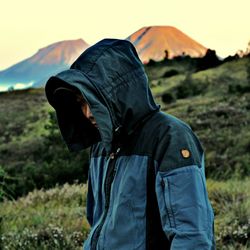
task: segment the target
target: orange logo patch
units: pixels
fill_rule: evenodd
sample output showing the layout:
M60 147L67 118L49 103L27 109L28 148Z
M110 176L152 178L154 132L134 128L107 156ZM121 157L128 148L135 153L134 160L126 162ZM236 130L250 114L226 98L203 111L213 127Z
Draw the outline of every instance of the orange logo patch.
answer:
M181 156L182 154L183 158L189 158L191 154L189 150L187 149L182 149L181 152Z

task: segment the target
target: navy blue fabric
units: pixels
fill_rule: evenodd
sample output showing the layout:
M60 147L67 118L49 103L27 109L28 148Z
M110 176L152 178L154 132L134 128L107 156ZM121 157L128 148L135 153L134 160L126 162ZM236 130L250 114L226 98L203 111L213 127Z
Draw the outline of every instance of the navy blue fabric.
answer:
M214 249L213 228L214 215L207 195L203 170L196 165L192 165L172 170L166 173L164 172L158 172L156 179L156 190L161 217L162 225L168 239L172 241L171 249L210 249Z
M158 241L163 244L161 249L215 249L213 230L214 214L208 198L205 182L205 157L203 148L198 138L187 123L169 114L160 111L160 106L155 103L148 82L147 75L134 47L129 41L116 39L104 39L82 53L69 69L51 77L46 84L45 91L49 102L56 110L59 128L66 144L71 151L77 151L91 146L87 201L87 218L91 226L91 230L83 246L84 250L89 250L95 245L96 249L117 250L150 250L159 249ZM88 104L99 128L94 127L83 115L80 108L72 102L72 98L61 98L65 105L60 105L60 97L55 98L55 91L61 87L66 87L81 94ZM120 150L113 161L109 155L119 148ZM115 177L112 182L108 179L112 186L106 185L106 179L111 176Z
M205 182L204 167L204 159L201 166L194 165L182 167L165 172L157 171L156 177L155 189L161 218L162 228L171 244L171 250L184 249L215 249L213 229L214 214L210 203L208 199ZM98 241L97 249L115 249L119 250L132 249L145 249L146 235L146 216L145 212L146 204L146 175L148 156L131 155L118 157L116 168L116 174L112 186L110 201L110 208L101 234ZM93 208L88 211L88 218L92 217L92 211L94 211L92 227L92 230L88 239L84 244L84 250L90 249L90 245L92 234L96 227L100 222L104 206L104 202L105 198L103 188L103 180L105 176L99 177L104 174L108 164L108 159L104 156L91 159L89 182L96 183L89 188L88 192L93 194L94 199L88 196L87 204ZM155 162L155 169L159 169L158 162Z
M145 249L146 239L146 213L146 185L147 163L148 157L146 156L133 155L129 156L121 156L117 159L116 166L116 172L112 187L110 201L110 208L97 244L97 249L115 249L119 250L134 249ZM104 201L105 199L103 183L109 161L108 157L102 156L100 157L92 158L90 165L90 174L89 183L91 182L88 192L94 195L88 196L87 203L88 207L93 209L88 209L87 217L92 227L92 233L100 221L104 207ZM90 245L92 234L91 232L89 238L84 244L84 249L90 249Z

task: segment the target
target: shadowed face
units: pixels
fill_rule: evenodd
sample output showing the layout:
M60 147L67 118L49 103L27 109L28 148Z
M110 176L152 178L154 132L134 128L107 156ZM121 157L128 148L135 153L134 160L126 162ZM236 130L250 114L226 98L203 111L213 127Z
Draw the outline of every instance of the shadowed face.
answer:
M78 103L80 104L82 112L87 119L89 119L92 124L96 127L97 127L97 125L94 117L90 110L89 106L82 96L83 95L79 95L77 94L76 98Z

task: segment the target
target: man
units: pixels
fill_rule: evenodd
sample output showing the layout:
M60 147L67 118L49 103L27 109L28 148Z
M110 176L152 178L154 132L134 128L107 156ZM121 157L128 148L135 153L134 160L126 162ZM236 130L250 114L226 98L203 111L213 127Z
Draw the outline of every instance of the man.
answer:
M129 41L114 39L104 39L84 51L68 70L62 72L50 78L46 85L46 93L49 103L55 108L61 133L70 151L77 151L91 146L87 202L87 218L91 226L90 234L84 244L84 250L106 249L111 250L129 250L136 249L140 250L191 249L215 249L214 242L213 227L214 215L208 197L205 183L204 162L204 150L199 140L188 124L173 116L160 111L160 106L155 103L149 88L147 75L134 47ZM86 112L88 108L90 113Z

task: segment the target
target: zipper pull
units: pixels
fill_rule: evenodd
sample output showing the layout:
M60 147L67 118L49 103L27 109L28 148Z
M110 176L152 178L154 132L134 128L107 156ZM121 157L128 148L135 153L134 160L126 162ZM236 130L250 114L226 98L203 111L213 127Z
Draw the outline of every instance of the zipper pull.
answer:
M115 157L115 153L114 152L110 153L110 157L109 155L110 159L112 159L112 161Z
M109 155L110 159L112 159L112 161L119 152L120 152L120 148L117 148L116 152L114 152L110 153L110 157Z
M117 148L116 153L117 154L120 152L120 148Z

